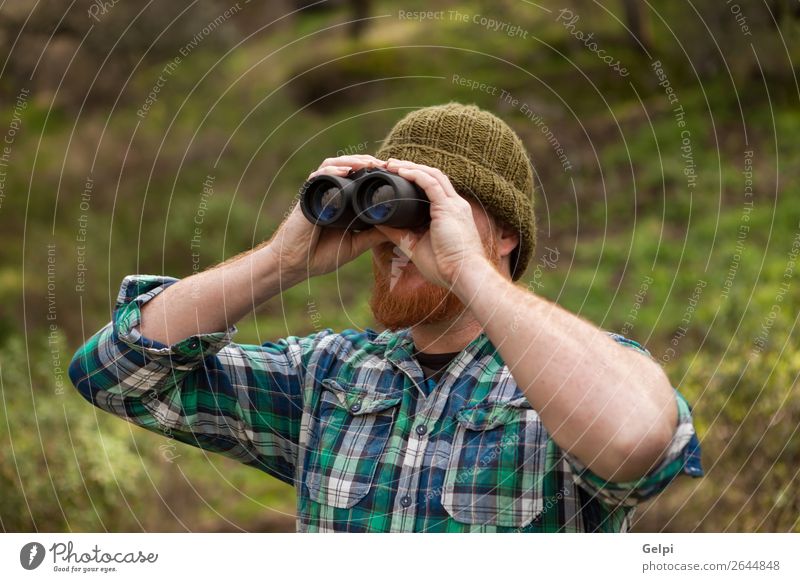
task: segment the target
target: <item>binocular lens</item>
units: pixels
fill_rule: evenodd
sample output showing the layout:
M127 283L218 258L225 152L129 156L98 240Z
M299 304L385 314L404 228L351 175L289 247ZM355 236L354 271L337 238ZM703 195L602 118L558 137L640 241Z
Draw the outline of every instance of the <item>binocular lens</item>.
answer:
M365 211L371 219L378 221L382 220L391 213L396 197L394 188L388 184L375 181L369 185L364 197L366 205Z
M314 202L314 210L320 221L328 221L335 217L339 212L343 205L343 197L341 189L335 186L331 186L323 191L317 193L312 199Z

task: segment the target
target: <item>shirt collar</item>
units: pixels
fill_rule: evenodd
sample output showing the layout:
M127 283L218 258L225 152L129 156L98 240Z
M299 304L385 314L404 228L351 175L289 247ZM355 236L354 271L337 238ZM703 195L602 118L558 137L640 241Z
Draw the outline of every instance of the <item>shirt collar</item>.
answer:
M414 362L414 367L418 367L413 357L414 343L411 334L411 329L407 327L396 331L384 330L373 340L374 344L386 344L385 357L399 367L408 366L409 362ZM486 333L483 331L471 341L453 361L464 357L478 359L484 350L490 348L491 344Z

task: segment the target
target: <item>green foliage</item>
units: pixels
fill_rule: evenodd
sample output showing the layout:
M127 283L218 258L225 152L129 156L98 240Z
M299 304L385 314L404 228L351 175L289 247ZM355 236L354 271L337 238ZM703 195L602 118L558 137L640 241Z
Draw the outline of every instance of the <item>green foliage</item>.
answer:
M68 356L63 335L58 333L50 339L38 338L26 347L18 337L13 337L4 345L0 367L0 393L3 399L0 412L0 474L0 523L5 531L120 531L136 528L137 519L126 507L143 506L148 499L148 480L144 467L156 458L152 452L136 450L127 425L103 415L95 415L93 409L76 392L65 375Z
M770 333L770 348L760 353L754 350L752 336L747 332L735 334L722 354L711 350L699 350L682 364L686 369L682 388L702 412L698 416L698 428L703 438L704 460L713 477L693 494L692 509L686 508L677 517L676 529L696 521L691 511L706 510L703 528L738 532L781 531L800 532L800 456L800 428L797 421L800 416L800 352L795 319L777 320Z

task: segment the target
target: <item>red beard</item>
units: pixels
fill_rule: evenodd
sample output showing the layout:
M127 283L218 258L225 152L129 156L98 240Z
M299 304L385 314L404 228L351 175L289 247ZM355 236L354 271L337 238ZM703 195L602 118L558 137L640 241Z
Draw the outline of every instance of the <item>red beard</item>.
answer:
M397 330L423 323L435 323L453 320L467 308L462 301L450 290L426 281L420 285L409 287L403 279L405 269L416 269L406 257L391 243L385 243L375 247L373 255L373 264L374 284L369 304L376 321L388 329ZM489 241L483 241L485 253L495 265L499 265L500 259L493 236L489 236Z

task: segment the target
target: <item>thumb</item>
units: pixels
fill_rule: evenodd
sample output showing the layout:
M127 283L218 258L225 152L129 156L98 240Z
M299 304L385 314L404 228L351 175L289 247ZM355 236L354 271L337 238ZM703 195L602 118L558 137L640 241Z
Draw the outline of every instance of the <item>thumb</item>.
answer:
M375 228L369 228L369 229L353 234L351 238L351 245L354 256L358 256L369 249L383 242L387 242L387 238L385 234Z
M416 243L417 237L412 233L405 229L401 229L380 225L374 225L376 230L378 230L385 235L383 236L397 246L408 246L409 242Z
M379 225L375 225L376 228L381 230L392 243L404 254L411 260L415 248L424 235L417 234L410 230L406 229L401 229Z

